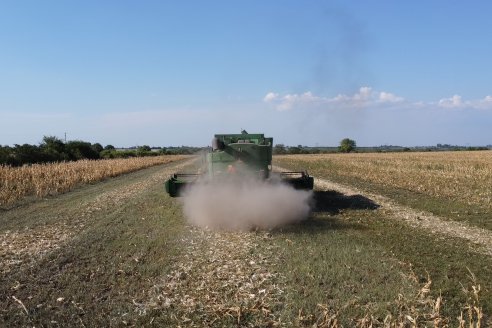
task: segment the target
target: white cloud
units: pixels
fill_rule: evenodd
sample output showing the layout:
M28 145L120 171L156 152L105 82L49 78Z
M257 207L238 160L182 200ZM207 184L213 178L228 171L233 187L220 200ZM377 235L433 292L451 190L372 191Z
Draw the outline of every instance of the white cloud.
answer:
M475 108L482 109L492 109L492 96L488 95L482 99L477 101L474 106Z
M383 103L395 103L404 101L404 99L393 94L388 92L380 92L379 95L379 101Z
M276 93L270 92L266 94L263 100L265 102L271 102L278 98L279 95Z
M429 108L458 109L471 109L492 110L492 96L488 95L481 99L475 100L464 100L461 96L456 94L448 98L443 98L437 101L432 102L416 101L411 102L402 97L386 91L376 91L367 86L363 86L355 93L351 95L339 94L333 97L325 97L316 95L309 91L299 94L288 94L282 95L278 93L270 92L265 95L263 101L270 104L280 111L285 111L300 108L346 109L355 108L383 108L393 107L418 108L422 109Z
M449 108L454 108L461 107L463 104L461 96L457 95L453 95L452 97L448 98L444 98L439 100L438 104L440 107Z
M372 95L372 88L368 87L361 87L359 90L359 92L355 94L352 98L356 101L366 101L370 99Z
M310 90L301 94L287 94L283 96L279 95L278 93L270 92L266 94L263 100L268 103L273 104L277 110L282 111L290 110L294 108L301 108L321 106L358 108L377 103L395 103L404 101L404 99L388 92L384 92L376 93L371 87L363 86L355 94L351 95L339 94L334 97L323 97L314 95Z
M483 110L492 109L492 96L488 95L481 99L475 100L463 100L461 96L457 95L451 96L453 97L440 99L437 106L450 109L481 109Z
M317 97L313 95L310 91L300 94L287 94L281 97L276 93L270 92L263 98L264 102L271 103L275 103L276 107L279 111L283 111L291 109L297 106L310 105L318 103L323 101L323 98Z

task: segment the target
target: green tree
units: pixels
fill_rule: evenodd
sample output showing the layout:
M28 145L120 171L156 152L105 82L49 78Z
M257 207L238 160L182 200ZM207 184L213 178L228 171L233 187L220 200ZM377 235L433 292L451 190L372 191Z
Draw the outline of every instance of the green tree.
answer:
M91 145L92 149L98 153L99 153L104 149L100 143L96 143Z
M138 151L143 152L149 152L151 151L151 147L147 145L143 145L143 146L138 147Z
M339 151L341 152L348 153L356 149L356 142L353 140L348 138L344 138L344 139L340 141Z
M10 164L9 159L11 157L12 151L10 147L8 146L3 147L3 146L0 145L0 165Z
M142 145L144 146L139 146L136 151L137 156L147 156L151 155L151 147L147 145Z
M302 152L301 148L297 147L293 146L295 147L289 147L288 149L288 153L291 154L300 154Z
M54 161L53 156L41 150L41 148L34 145L26 144L21 145L15 144L13 151L13 158L11 162L12 165L19 166L25 164L31 164L35 163L44 162Z
M65 145L63 141L55 136L44 136L41 145L40 145L44 152L51 153L62 154L65 150Z
M91 143L77 140L67 142L66 147L69 156L71 160L90 159L99 159L99 153L92 147Z

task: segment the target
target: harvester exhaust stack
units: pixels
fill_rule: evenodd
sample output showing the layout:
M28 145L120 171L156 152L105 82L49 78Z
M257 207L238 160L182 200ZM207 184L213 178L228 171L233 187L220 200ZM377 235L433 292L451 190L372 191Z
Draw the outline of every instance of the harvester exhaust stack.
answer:
M267 138L262 134L250 134L243 130L240 134L216 134L212 141L212 151L206 154L207 164L207 173L201 174L178 173L174 174L166 181L165 186L166 190L171 197L178 197L187 186L197 181L201 177L205 177L209 179L219 179L234 174L241 174L255 177L264 180L273 180L274 176L278 176L281 180L297 189L313 190L314 179L306 171L296 172L272 172L272 156L273 138Z

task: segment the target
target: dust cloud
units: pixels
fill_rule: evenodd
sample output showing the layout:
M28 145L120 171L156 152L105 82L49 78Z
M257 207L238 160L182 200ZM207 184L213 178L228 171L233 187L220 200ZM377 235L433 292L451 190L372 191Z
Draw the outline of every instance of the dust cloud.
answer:
M307 218L310 212L312 197L312 191L297 190L279 181L264 181L247 177L236 176L218 180L204 180L194 184L184 191L183 198L184 205L183 210L188 222L199 227L215 230L236 231L269 230L301 221Z

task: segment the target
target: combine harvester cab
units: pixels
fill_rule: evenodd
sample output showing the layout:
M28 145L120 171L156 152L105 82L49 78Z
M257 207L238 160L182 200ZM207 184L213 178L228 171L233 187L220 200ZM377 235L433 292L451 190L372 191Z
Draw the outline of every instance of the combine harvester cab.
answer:
M257 179L274 181L278 179L298 189L313 190L314 180L306 171L294 172L272 172L272 158L273 138L267 138L262 134L249 134L243 130L241 134L216 134L212 141L212 151L206 154L207 170L206 174L177 173L172 175L170 179L166 181L165 188L171 197L178 197L186 187L194 183L201 178L214 180L231 177L231 175L246 176Z

